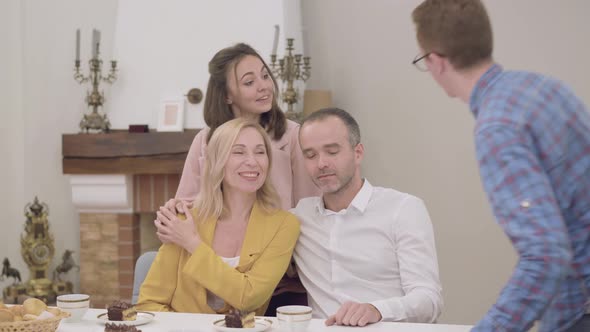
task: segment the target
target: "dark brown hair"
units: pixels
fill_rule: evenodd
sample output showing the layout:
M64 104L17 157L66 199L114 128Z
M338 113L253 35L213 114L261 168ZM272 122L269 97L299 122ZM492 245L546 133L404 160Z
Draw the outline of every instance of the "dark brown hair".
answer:
M228 90L228 86L227 77L230 70L235 70L236 66L245 56L250 55L259 58L267 70L273 82L274 88L274 94L271 109L260 116L260 125L264 128L271 138L277 140L281 138L287 129L287 124L285 115L277 104L278 86L270 69L260 55L250 46L244 43L240 43L233 46L222 49L215 54L209 63L209 71L210 77L208 83L204 104L204 118L205 122L210 129L207 138L208 143L216 128L220 126L226 122L235 118L234 114L229 104L227 104Z
M413 10L412 17L415 24L418 43L426 53L432 52L448 58L452 65L457 69L468 69L485 61L491 59L493 47L492 27L485 7L480 0L426 0Z

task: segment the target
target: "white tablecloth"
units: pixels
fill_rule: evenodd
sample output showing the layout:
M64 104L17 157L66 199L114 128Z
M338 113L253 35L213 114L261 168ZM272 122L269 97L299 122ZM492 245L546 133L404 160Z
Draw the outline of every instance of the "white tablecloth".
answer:
M216 331L211 323L224 317L220 315L196 314L176 313L169 313L157 312L154 319L151 322L137 327L144 332L211 332ZM355 328L340 326L334 326L328 327L324 325L324 320L317 319L313 319L310 324L307 332L319 332L323 331L332 332L349 332L353 331L360 332L441 332L468 332L472 326L460 325L430 324L398 323L383 322L374 324L361 328ZM82 321L78 322L74 322L62 321L57 332L100 332L104 331L104 325L98 321L97 316L107 311L103 309L90 309L85 315ZM280 332L276 318L268 318L273 321L273 326L267 332Z

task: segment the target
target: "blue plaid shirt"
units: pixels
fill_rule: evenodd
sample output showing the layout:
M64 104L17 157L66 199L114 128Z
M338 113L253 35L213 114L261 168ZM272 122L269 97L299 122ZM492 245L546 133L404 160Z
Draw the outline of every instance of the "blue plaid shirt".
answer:
M530 329L536 320L541 320L540 331L564 331L584 315L589 298L590 280L590 114L582 102L561 82L538 74L526 72L504 71L500 65L493 65L478 81L471 95L470 106L476 118L475 139L481 178L497 221L511 241L519 256L519 261L508 283L502 291L497 301L482 320L474 327L473 331L524 331Z

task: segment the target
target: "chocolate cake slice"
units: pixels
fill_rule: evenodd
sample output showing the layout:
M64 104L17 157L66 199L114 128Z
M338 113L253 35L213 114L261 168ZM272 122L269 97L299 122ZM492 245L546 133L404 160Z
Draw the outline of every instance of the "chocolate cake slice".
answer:
M237 328L251 328L255 327L255 312L250 312L238 310L234 308L231 308L228 313L225 317L225 323L226 327Z
M112 304L108 306L107 310L108 320L113 321L131 321L136 320L137 313L134 307L130 304L126 302L116 300Z
M106 323L105 326L104 332L143 332L134 326L123 325L112 323Z

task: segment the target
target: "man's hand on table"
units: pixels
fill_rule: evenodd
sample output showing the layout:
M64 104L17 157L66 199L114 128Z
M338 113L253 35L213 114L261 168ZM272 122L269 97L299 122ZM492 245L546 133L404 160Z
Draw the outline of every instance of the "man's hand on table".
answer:
M364 326L368 324L381 321L382 317L380 312L372 305L368 303L345 302L340 308L336 314L330 316L324 323L328 326L335 325L356 326Z

